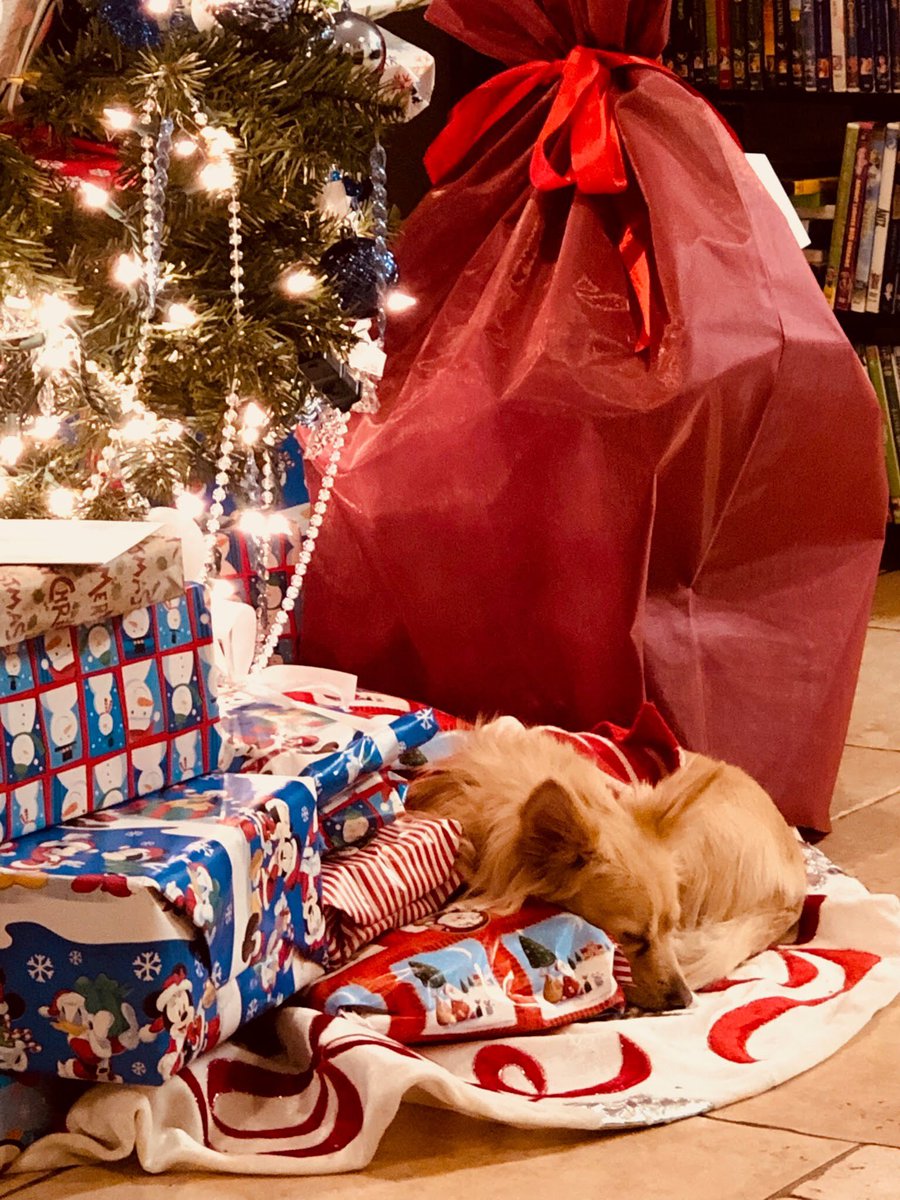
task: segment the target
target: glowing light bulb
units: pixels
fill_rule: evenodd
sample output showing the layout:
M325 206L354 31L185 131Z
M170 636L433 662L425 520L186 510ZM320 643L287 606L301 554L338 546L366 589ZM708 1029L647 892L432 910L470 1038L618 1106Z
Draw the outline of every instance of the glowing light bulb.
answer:
M147 440L156 432L157 424L155 420L148 415L140 415L129 418L118 430L120 438L124 441L132 443Z
M236 185L236 172L229 161L223 159L208 162L198 173L198 181L203 188L210 192L221 192L231 190Z
M53 294L49 294L42 297L35 310L35 317L40 327L46 331L62 325L74 316L74 309L67 299L61 296Z
M143 274L143 265L139 256L134 253L122 253L114 260L111 271L111 276L114 282L124 287L131 287L139 282Z
M175 501L175 507L178 512L191 519L199 519L205 511L206 505L204 498L196 493L185 491L178 495Z
M268 414L254 401L250 401L244 408L241 417L243 427L249 429L255 429L259 430L268 424L269 418Z
M416 298L402 291L396 289L392 289L386 294L384 304L385 311L394 314L399 314L408 311L417 305Z
M252 537L262 538L268 534L268 523L266 517L261 513L255 510L247 509L242 512L238 520L238 525L241 531Z
M169 305L166 316L167 325L179 329L185 329L190 327L197 322L197 313L186 304L178 302Z
M62 519L69 519L74 515L77 499L76 493L68 488L56 487L51 490L47 498L47 507L52 516Z
M281 535L290 535L292 531L290 523L284 515L280 513L274 513L269 515L268 520L268 532L270 536Z
M122 133L132 128L135 120L134 114L128 108L111 106L104 108L104 123L111 132Z
M223 156L234 152L237 148L237 142L233 135L226 129L220 126L208 126L202 129L201 134L211 153L217 156Z
M35 441L44 442L52 440L58 433L62 423L61 418L54 414L45 414L35 418L31 426L30 432Z
M297 298L310 295L319 287L321 282L320 278L310 271L303 268L293 268L284 274L281 279L281 289L288 297Z
M173 0L145 0L144 7L145 11L150 15L156 17L163 17L169 14L173 5Z
M16 464L24 451L25 445L21 436L17 434L8 434L0 438L0 462L7 466L12 466Z
M175 139L172 146L173 152L177 158L186 159L191 157L198 152L198 147L194 139L187 135L182 135Z
M110 194L108 190L90 181L82 181L79 186L79 196L83 206L91 210L102 210L108 205Z
M59 330L48 330L44 345L40 347L35 356L36 365L41 369L47 371L53 371L64 370L72 366L78 354L78 342L74 336L61 335Z

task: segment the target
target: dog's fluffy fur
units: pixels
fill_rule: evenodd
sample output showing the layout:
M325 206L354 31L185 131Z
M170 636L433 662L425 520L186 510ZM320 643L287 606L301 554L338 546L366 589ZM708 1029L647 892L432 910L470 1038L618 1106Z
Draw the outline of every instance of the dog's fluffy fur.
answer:
M696 754L656 786L619 784L573 748L545 731L502 720L478 727L459 750L411 785L408 805L461 821L466 840L459 864L473 901L504 912L515 911L529 895L559 904L606 931L620 945L631 966L633 980L627 998L649 1011L683 1007L691 1001L690 991L712 983L777 940L785 938L798 919L806 890L804 863L798 841L765 791L740 769Z

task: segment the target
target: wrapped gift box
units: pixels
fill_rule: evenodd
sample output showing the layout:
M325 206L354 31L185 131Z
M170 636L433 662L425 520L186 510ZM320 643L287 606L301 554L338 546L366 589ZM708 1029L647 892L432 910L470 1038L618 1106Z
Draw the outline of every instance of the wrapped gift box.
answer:
M13 646L21 641L52 630L93 623L178 597L184 590L181 539L154 523L35 521L3 521L0 536L0 648Z
M3 837L13 838L228 765L229 756L215 727L218 714L216 673L213 668L211 627L204 589L190 584L187 590L161 603L72 628L55 629L0 651L0 820Z
M302 539L309 522L309 504L302 504L281 512L289 532L275 534L265 542L265 562L261 562L257 539L249 535L235 523L221 531L216 539L215 564L219 577L233 584L236 598L259 609L261 588L265 587L266 605L270 619L276 615L284 598L300 553ZM276 648L276 656L286 663L297 663L299 659L301 604L299 599L288 618L284 633ZM263 565L268 571L264 582L260 569Z
M29 1076L25 1077L0 1073L0 1171L5 1170L26 1147L43 1136L61 1127L66 1111L84 1090L74 1083L67 1085L56 1079L51 1080ZM6 1022L0 1018L0 1063L4 1058L5 1043L3 1037Z
M345 705L326 705L277 693L272 689L250 683L232 694L222 708L221 731L234 753L247 759L246 770L309 777L314 783L320 806L363 779L395 763L404 764L441 731L439 719L432 708L422 707L404 710L355 708L355 698Z
M30 1071L95 1082L160 1083L267 1007L278 1004L317 976L324 953L318 822L311 782L246 775L215 774L0 846L0 960L7 996L16 998L8 1035L19 1047L3 1064L8 1071Z

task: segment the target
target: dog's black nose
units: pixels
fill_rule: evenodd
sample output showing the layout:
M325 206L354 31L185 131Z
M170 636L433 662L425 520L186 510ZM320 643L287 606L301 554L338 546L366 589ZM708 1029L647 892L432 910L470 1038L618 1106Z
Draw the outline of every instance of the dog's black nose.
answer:
M672 986L666 994L665 999L665 1008L671 1010L688 1008L691 1004L693 999L692 993L688 987L682 981L677 984Z

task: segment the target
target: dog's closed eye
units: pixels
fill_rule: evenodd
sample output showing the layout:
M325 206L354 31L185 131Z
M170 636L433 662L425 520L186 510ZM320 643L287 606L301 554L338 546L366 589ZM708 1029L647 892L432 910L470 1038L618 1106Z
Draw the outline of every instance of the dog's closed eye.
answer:
M649 937L642 933L624 931L620 931L618 940L624 949L638 957L645 954L650 950L651 944Z

